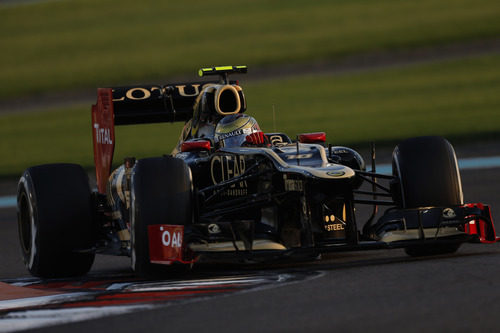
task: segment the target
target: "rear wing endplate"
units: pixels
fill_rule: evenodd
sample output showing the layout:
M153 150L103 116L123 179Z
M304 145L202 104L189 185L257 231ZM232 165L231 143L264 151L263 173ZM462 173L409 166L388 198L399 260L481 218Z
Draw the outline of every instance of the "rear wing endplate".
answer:
M215 84L219 81L205 81L199 82L182 83L165 85L148 85L108 88L99 88L97 92L97 103L92 106L92 124L94 155L98 191L106 194L106 183L111 171L115 142L114 125L122 125L186 121L192 118L193 110L193 105L205 85Z

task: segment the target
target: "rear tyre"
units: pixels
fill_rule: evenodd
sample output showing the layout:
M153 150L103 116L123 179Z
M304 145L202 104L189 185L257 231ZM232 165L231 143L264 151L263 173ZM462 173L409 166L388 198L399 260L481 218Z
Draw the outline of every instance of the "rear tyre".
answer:
M142 159L137 162L134 168L131 185L131 244L132 252L131 257L132 268L140 276L154 276L172 269L169 266L150 264L148 233L148 226L158 224L187 225L191 224L193 213L191 172L188 166L180 159L168 157Z
M44 278L77 276L86 274L90 269L93 263L95 254L89 251L93 245L93 218L91 193L87 175L81 166L73 164L48 164L29 168L25 171L18 184L17 207L18 227L24 263L32 275Z
M393 155L393 173L399 180L398 185L394 187L395 192L394 199L400 207L407 209L434 206L457 206L463 204L463 195L459 170L455 153L451 144L442 137L430 136L412 138L404 141L395 148ZM406 248L406 253L412 256L418 256L442 254L456 252L461 243L441 244L431 246L414 246Z

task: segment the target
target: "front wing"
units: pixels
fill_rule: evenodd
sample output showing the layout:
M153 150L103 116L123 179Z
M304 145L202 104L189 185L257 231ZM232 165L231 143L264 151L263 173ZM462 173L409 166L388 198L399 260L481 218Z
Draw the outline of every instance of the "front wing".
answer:
M386 226L392 224L397 231L405 230L416 236L412 239L403 237L398 240L386 241L377 240L363 241L352 241L344 243L323 241L312 247L271 250L241 250L235 245L234 250L213 252L209 251L192 251L187 241L186 227L177 225L156 225L150 226L148 231L149 237L150 263L168 265L175 263L191 264L201 258L206 259L227 259L268 260L306 255L316 255L320 253L382 249L405 248L411 246L432 246L438 244L453 244L465 242L472 242L488 244L494 243L500 239L496 235L489 205L478 203L455 207L450 212L450 208L430 207L407 210L400 210L398 218L388 219ZM456 233L442 236L438 231L443 228L456 228ZM436 232L433 236L429 237L429 228Z

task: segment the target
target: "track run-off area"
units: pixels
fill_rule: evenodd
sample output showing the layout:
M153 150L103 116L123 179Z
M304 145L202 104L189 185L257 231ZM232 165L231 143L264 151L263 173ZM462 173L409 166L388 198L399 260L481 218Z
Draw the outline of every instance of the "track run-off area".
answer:
M31 277L22 264L17 234L16 209L10 206L0 209L2 250L0 256L0 332L15 332L25 330L45 332L76 332L103 331L112 328L121 332L145 331L160 332L167 330L191 332L195 330L212 331L324 331L341 330L356 331L365 330L410 331L463 331L496 330L498 326L496 317L500 310L499 294L500 286L500 245L464 244L456 254L418 258L407 257L403 250L362 251L324 255L320 260L262 265L249 264L235 265L195 265L192 270L152 281L138 279L129 268L129 258L97 255L95 266L88 275L79 279L61 280L41 280ZM497 155L475 158L463 153L464 158L459 157L465 202L483 202L491 205L496 227L500 231L500 168ZM386 163L377 167L377 172L390 173L390 166Z

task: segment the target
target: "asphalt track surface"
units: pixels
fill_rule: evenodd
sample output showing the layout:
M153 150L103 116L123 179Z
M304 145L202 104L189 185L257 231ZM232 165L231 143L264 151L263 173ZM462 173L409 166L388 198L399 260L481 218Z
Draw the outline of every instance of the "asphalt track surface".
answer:
M232 291L159 302L152 308L140 308L124 314L117 314L55 326L44 326L34 331L47 332L68 332L111 331L128 332L145 331L149 332L180 331L226 332L233 331L253 332L306 331L405 331L409 332L436 331L472 332L490 330L498 332L500 307L500 245L464 244L456 254L421 258L410 258L401 250L381 250L330 254L314 262L257 266L228 266L222 265L195 267L194 271L168 278L169 282L209 279L243 278L249 276L267 277L267 283ZM23 281L29 277L20 260L14 209L1 209L0 256L0 281L8 282ZM500 168L462 171L465 200L469 202L482 202L491 204L496 227L500 231ZM92 279L119 276L121 280L132 279L128 259L99 256L90 275ZM3 314L0 310L0 332ZM288 281L283 276L291 277Z

